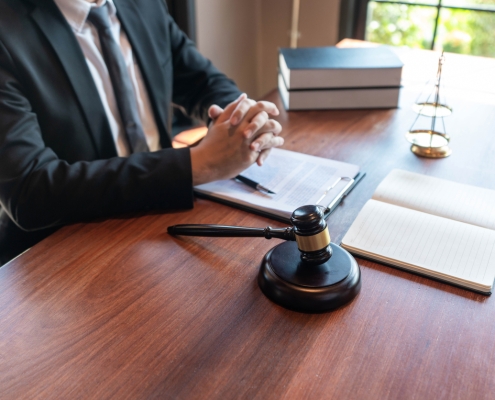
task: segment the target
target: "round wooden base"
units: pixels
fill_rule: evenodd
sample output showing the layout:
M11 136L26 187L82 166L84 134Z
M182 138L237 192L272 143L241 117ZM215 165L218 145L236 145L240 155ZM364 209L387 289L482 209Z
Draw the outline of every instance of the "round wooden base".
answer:
M323 264L314 266L302 263L299 250L295 242L285 242L276 246L266 254L262 262L258 276L258 283L262 291L269 299L286 308L297 311L310 313L328 311L344 305L353 299L360 291L361 283L359 266L353 257L345 250L333 243L330 244L333 254L331 258Z

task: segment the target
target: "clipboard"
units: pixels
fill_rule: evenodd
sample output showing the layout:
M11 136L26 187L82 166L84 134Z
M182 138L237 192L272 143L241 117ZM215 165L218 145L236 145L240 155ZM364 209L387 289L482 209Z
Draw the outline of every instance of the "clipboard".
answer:
M325 213L325 219L328 219L333 212L337 209L340 204L347 196L365 176L366 172L359 172L354 178L346 177L341 177L329 188L325 191L329 191L344 179L349 182L339 191L337 195L333 197L329 204L325 205L321 204L326 208ZM242 210L274 220L286 223L290 223L290 219L259 209L216 197L211 195L199 192L195 190L194 192L197 197L210 200ZM319 201L321 201L327 196L322 196Z

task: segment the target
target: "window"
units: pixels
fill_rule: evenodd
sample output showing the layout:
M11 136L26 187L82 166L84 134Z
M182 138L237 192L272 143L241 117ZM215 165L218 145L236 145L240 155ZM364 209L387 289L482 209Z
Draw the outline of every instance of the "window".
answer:
M400 46L404 45L409 47L442 50L449 52L495 57L495 0L423 0L419 1L411 0L370 0L368 4L366 22L365 39L370 41Z

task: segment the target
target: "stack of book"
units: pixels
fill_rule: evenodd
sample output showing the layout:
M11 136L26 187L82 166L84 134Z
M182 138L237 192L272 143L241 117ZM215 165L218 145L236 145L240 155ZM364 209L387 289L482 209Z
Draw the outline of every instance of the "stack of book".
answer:
M355 108L395 108L398 104L402 68L403 64L394 52L386 46L368 48L346 48L328 47L306 48L282 48L279 52L279 66L278 87L286 110L346 109Z

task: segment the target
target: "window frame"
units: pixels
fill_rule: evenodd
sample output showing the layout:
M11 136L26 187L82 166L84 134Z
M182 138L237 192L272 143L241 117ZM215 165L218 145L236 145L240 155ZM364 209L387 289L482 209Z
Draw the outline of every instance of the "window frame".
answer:
M421 2L413 2L388 0L342 0L341 3L339 32L339 40L346 38L365 40L368 3L372 1L376 3L401 4L412 6L419 6L437 8L433 33L433 37L430 48L433 51L436 42L439 22L441 11L443 9L465 10L477 12L486 12L495 13L495 6L491 8L480 6L463 6L443 5L442 0L438 0L438 4L429 4Z

